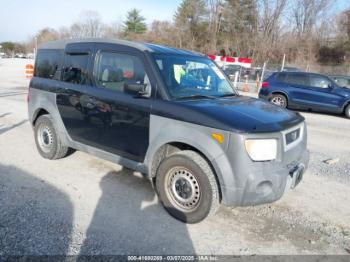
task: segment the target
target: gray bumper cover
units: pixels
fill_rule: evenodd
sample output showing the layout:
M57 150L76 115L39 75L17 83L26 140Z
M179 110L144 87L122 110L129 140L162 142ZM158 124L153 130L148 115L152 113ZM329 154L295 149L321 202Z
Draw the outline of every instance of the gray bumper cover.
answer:
M285 191L295 186L300 182L309 162L309 153L306 147L307 140L306 129L304 125L305 130L302 141L295 147L286 151L283 144L283 133L278 133L255 135L248 134L244 135L238 134L232 134L230 137L230 145L227 153L217 158L212 162L216 171L219 172L224 179L221 183L221 190L223 203L227 206L248 206L274 202L282 197ZM244 147L244 142L246 138L263 138L275 138L280 141L278 151L277 159L273 161L259 162L255 162L250 159Z

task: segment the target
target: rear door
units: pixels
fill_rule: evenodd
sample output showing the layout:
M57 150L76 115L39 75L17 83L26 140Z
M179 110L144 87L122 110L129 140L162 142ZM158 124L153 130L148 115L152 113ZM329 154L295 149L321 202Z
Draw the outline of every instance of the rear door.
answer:
M308 106L309 104L309 100L310 96L312 96L308 87L309 87L309 79L307 75L308 74L297 72L286 72L284 82L287 84L289 93L289 99L292 103L297 105L300 106Z

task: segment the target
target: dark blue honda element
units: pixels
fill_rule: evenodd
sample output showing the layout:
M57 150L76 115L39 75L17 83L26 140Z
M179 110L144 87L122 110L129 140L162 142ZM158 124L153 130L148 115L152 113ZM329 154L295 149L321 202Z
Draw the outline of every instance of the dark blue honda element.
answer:
M188 223L196 223L215 213L221 203L227 206L248 206L277 201L287 190L292 189L299 184L308 165L307 136L306 124L302 116L262 100L239 95L221 69L203 54L151 44L107 39L83 39L49 42L41 45L37 53L33 78L30 84L28 99L29 118L34 130L34 137L39 154L47 159L58 159L66 156L69 148L80 150L140 172L152 182L165 209L176 218Z

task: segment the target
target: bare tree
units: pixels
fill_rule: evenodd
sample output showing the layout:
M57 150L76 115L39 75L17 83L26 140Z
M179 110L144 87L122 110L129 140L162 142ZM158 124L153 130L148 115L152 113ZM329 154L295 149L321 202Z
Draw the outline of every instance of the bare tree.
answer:
M287 1L285 0L261 0L260 3L261 14L260 17L260 28L262 35L264 39L268 39L269 41L274 42L278 39L281 27L281 19L283 14L285 10Z
M102 36L108 38L118 38L122 37L122 26L120 22L115 22L109 25L105 25L103 28Z
M103 32L103 26L99 13L94 11L85 11L81 13L79 21L75 23L70 27L71 35L72 38L80 38L89 37L94 38L101 37Z
M208 48L211 53L216 51L218 43L218 39L221 26L223 11L224 13L224 1L222 0L207 0L207 4L209 12L208 14L209 16L209 25L208 32L210 36L209 39L209 46Z
M261 62L269 59L273 59L279 56L279 50L277 47L280 43L282 31L282 17L286 9L287 0L259 0L258 3L258 9L260 10L259 17L259 35L256 41L257 41L254 58Z
M325 13L330 2L330 0L295 0L293 4L292 11L293 16L295 23L295 28L298 35L300 37L304 36L311 33L315 26L319 17Z

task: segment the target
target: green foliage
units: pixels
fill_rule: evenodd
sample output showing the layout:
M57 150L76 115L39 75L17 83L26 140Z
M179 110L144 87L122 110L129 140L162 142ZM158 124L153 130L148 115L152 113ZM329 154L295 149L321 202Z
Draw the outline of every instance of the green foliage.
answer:
M225 0L225 5L224 7L225 11L223 15L223 25L222 29L224 32L235 33L241 33L243 32L250 33L256 30L257 24L257 20L258 14L256 0Z
M147 29L145 22L145 18L144 17L140 15L140 11L134 8L135 9L129 10L127 16L126 21L124 21L124 34L127 35L131 33L138 34L143 34Z
M176 28L180 31L180 47L182 48L197 49L205 44L208 37L207 34L209 24L207 19L208 11L204 0L183 0L177 10L174 16Z
M11 55L11 54L16 53L25 53L25 46L22 44L17 43L13 42L2 42L0 45L2 46L1 49L4 52Z

